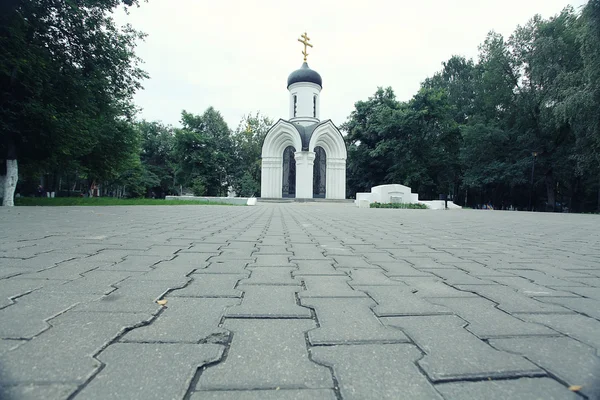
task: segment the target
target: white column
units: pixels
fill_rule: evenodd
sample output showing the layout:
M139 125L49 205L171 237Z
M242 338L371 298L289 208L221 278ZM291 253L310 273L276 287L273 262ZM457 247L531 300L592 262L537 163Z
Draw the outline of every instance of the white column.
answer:
M313 168L315 157L315 153L310 151L301 151L295 153L296 167L296 198L313 198Z
M282 169L283 157L263 157L261 171L261 198L282 198Z
M346 199L346 159L338 159L327 157L326 176L326 199Z

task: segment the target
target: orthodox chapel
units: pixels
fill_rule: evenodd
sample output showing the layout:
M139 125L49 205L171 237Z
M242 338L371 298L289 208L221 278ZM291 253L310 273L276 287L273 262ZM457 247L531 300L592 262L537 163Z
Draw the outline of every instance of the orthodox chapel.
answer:
M347 152L343 136L331 120L321 120L320 105L320 95L322 88L322 79L319 73L309 67L307 63L307 47L312 47L309 38L305 32L299 40L304 46L304 62L300 68L289 75L287 81L287 88L289 92L289 119L279 119L269 130L262 145L261 198L291 198L308 199L312 198L345 199L346 191L346 164Z

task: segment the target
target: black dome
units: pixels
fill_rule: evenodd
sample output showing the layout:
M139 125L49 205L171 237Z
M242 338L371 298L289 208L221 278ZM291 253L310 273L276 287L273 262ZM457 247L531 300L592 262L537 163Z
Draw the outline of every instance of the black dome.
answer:
M307 82L316 84L322 87L322 79L319 73L309 68L308 63L304 62L301 68L291 73L288 77L287 83L288 89L291 84L301 82Z

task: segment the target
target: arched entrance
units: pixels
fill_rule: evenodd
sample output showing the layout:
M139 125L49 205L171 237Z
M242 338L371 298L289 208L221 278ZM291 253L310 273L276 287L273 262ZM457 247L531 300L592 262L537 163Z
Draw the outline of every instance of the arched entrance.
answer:
M326 152L322 147L318 146L314 148L315 156L313 171L313 198L326 198Z
M289 146L284 149L283 155L283 166L282 197L287 198L295 198L296 192L296 164L294 155L295 151L294 147Z

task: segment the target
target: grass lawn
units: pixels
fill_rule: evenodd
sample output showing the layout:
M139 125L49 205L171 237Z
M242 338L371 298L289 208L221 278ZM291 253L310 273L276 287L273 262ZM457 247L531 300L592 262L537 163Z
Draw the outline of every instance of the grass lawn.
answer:
M85 197L62 197L52 198L23 197L19 198L15 198L15 206L121 206L144 205L197 205L233 205L231 204L193 200L175 200L153 199L140 198L138 199L123 199L108 197L93 197L89 198Z

